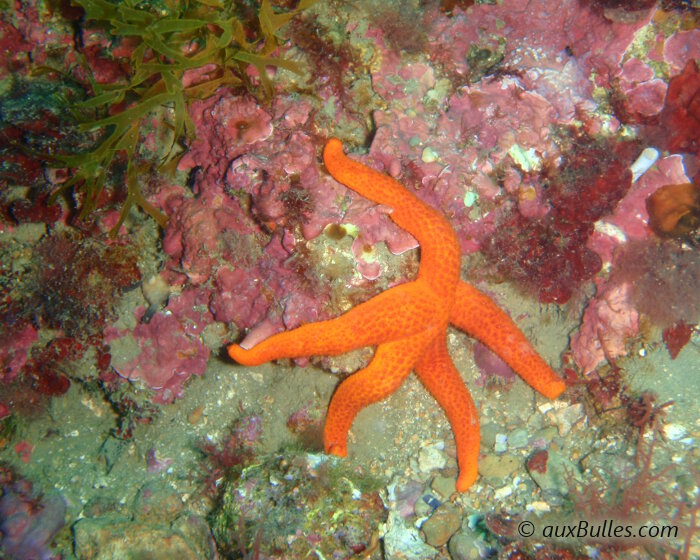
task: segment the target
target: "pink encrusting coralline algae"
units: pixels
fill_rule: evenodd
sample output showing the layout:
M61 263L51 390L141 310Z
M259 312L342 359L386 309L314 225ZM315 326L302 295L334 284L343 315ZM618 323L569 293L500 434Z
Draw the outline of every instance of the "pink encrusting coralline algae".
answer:
M630 53L640 30L653 25L654 6L636 12L632 19L579 2L521 4L509 0L498 5L480 4L448 16L427 13L430 60L399 56L384 39L381 25L371 25L362 36L352 27L355 39L374 53L370 68L373 90L385 103L372 114L376 128L368 154L357 159L399 179L424 200L443 211L453 223L465 252L478 252L497 230L529 223L544 235L562 235L569 238L566 254L559 255L560 264L537 266L551 276L552 287L539 292L545 301L564 302L605 263L610 263L615 247L626 239L649 235L641 208L644 196L663 184L654 171L635 182L601 166L600 170L622 184L574 235L556 215L547 186L563 158L576 163L577 142L595 154L595 135L615 136L621 126L620 117L602 112L596 88L609 88L618 97L620 113L632 123L645 122L663 111L668 80L656 75L657 52L641 56ZM304 245L320 236L328 225L342 225L354 237L350 247L359 277L346 279L347 285L362 285L381 277L385 265L369 257L368 249L382 242L396 255L416 247L414 238L392 225L386 208L376 206L334 182L323 170L318 153L328 133L318 130L319 100L279 93L269 106L222 89L214 97L193 103L189 110L198 135L179 165L194 178L191 197L178 188L162 191L158 201L170 216L163 245L169 257L166 279L186 292L196 286L214 320L251 330L253 339L336 314L328 282L313 282L319 264L309 257ZM601 293L591 304L573 350L577 363L587 372L601 360L601 337L607 341L612 356L622 352L625 338L635 334L635 320L610 321L601 314L612 294L624 303L623 286L601 287ZM470 84L469 48L503 49L495 71ZM698 33L683 32L668 38L668 64L678 72ZM697 166L695 155L672 155L658 164L660 172L676 164L673 181L680 177L678 165ZM630 164L645 146L641 142L622 148L617 160ZM501 261L521 262L532 257L514 242L511 254L496 254ZM321 102L333 106L338 119L346 108L324 87L320 88ZM585 134L568 148L560 132L574 125ZM505 40L501 43L485 33L489 28ZM606 226L593 225L600 215ZM567 264L567 258L585 259Z
M108 329L106 339L112 347L112 367L123 377L130 380L142 380L145 385L156 391L156 402L171 402L182 395L183 385L191 375L203 375L210 353L203 340L201 331L214 320L207 308L208 294L196 289L190 289L177 296L171 297L166 308L153 314L148 321L143 320L146 309L138 308L135 313L136 326L131 329Z
M305 15L287 26L288 41L278 52L308 67L307 77L294 79L279 69L272 98L262 101L240 90L221 88L210 97L190 103L188 112L197 133L178 165L190 175L186 186L160 180L150 200L169 216L162 243L167 258L161 276L176 298L147 322L137 312L138 330L131 334L142 352L113 362L121 376L142 379L167 401L182 393L183 380L202 373L209 352L200 331L209 324L224 323L238 330L249 329L250 340L338 314L374 291L408 278L413 268L392 268L380 246L398 255L418 247L414 238L390 222L390 208L377 206L334 181L323 169L319 151L330 135L343 136L357 160L389 174L447 216L458 235L464 255L482 253L485 265L474 271L475 279L511 280L544 302L565 303L614 263L614 252L628 241L651 238L644 206L647 197L666 183L691 182L700 168L693 101L698 88L697 65L700 31L667 22L669 11L649 1L632 8L600 2L502 1L441 12L437 2L424 6L416 26L415 49L397 40L388 11L363 25L348 21L343 46L324 36L325 15ZM123 69L115 60L130 56L134 47L124 41L110 60L97 33L90 33L86 43L99 80L117 79ZM18 22L19 52L7 63L21 69L23 52L44 59L45 51L31 43L38 14L27 14ZM580 331L604 335L614 324L596 321L608 293L622 288L595 281L598 290ZM580 334L574 356L584 370L600 359L597 338ZM655 149L657 162L637 176L625 170L646 149ZM215 69L208 65L185 73L185 85L197 84ZM187 350L164 359L152 346L174 347L182 340ZM17 346L4 352L17 365L28 351ZM587 157L596 159L595 179L583 176ZM115 224L117 213L99 217L102 228ZM194 317L178 302L197 301ZM346 288L354 290L351 303L337 295ZM352 267L329 266L340 257ZM147 136L148 149L155 149L156 135ZM370 138L365 154L356 146ZM127 334L111 330L110 341ZM607 338L630 335L627 328ZM186 330L197 323L198 333Z

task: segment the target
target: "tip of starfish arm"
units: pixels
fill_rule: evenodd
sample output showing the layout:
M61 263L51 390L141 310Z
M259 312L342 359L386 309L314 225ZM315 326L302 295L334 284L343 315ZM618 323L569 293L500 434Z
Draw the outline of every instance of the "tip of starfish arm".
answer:
M233 344L228 346L227 351L230 357L235 360L240 350L240 346L236 344Z
M237 344L233 344L228 347L228 353L231 358L235 361L241 364L245 365L249 365L246 360L246 356L248 352L248 350Z
M468 490L473 484L477 478L478 472L476 468L472 469L464 469L460 471L456 484L456 490L459 492L464 492Z
M564 392L566 388L566 384L561 380L557 379L557 380L552 382L545 388L540 391L543 395L551 399L556 399Z
M335 150L333 151L341 150L342 152L342 141L335 137L331 137L327 142L325 146L325 149L330 150Z
M328 454L340 457L347 457L347 451L346 447L339 444L332 444L327 447L326 452Z
M329 170L334 167L338 159L344 157L342 143L339 139L332 137L327 142L324 148L323 153L324 163Z

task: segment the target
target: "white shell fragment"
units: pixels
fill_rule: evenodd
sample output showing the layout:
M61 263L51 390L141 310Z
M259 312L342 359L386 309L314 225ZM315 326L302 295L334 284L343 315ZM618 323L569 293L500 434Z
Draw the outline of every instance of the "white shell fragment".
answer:
M629 167L633 175L633 182L635 182L659 159L659 150L649 147L643 150L635 162Z

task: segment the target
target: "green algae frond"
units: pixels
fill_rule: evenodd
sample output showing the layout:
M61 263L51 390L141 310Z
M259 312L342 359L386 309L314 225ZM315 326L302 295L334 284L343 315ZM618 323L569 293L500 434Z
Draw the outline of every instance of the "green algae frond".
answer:
M86 60L82 62L90 76L91 97L72 106L79 123L78 131L101 133L93 149L77 154L52 156L56 166L73 169L72 177L52 196L52 200L70 188L83 194L80 217L84 218L95 208L108 176L115 163L125 158L127 195L118 221L110 233L115 235L132 207L140 207L164 227L168 218L144 198L140 187L140 178L154 171L172 173L184 151L180 143L189 144L195 137L194 126L187 111L190 101L208 98L221 86L243 87L254 90L245 70L252 65L257 71L263 96L269 98L274 91L265 67L276 66L301 74L301 66L290 60L270 56L279 45L276 32L298 13L313 4L316 0L300 0L295 10L282 13L273 11L269 0L262 0L254 23L239 13L242 3L220 0L192 0L183 2L174 0L150 3L133 0L71 0L85 11L85 20L103 26L116 41L126 38L136 42L130 57L130 74L124 83L100 84L93 78ZM169 145L156 163L139 156L140 132L144 118L165 107L172 116L160 123L169 134ZM207 79L188 85L183 80L185 72L206 68Z

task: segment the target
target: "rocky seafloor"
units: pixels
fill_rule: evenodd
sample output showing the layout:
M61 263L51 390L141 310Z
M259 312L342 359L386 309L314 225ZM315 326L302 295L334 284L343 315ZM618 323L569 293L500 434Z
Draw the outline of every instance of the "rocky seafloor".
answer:
M547 0L497 1L221 2L36 1L0 2L0 471L0 558L240 558L535 559L698 558L700 321L700 6L691 1ZM443 412L414 376L387 399L363 409L352 426L345 460L323 454L322 429L328 403L339 380L367 364L373 349L244 367L227 358L225 347L335 316L416 275L421 254L414 238L391 222L388 208L372 203L333 180L322 165L321 150L329 137L340 137L351 157L388 174L448 218L462 249L462 278L489 294L509 314L568 386L554 402L537 394L485 346L455 329L448 333L447 347L478 408L482 428L478 480L466 493L456 493L455 441Z

